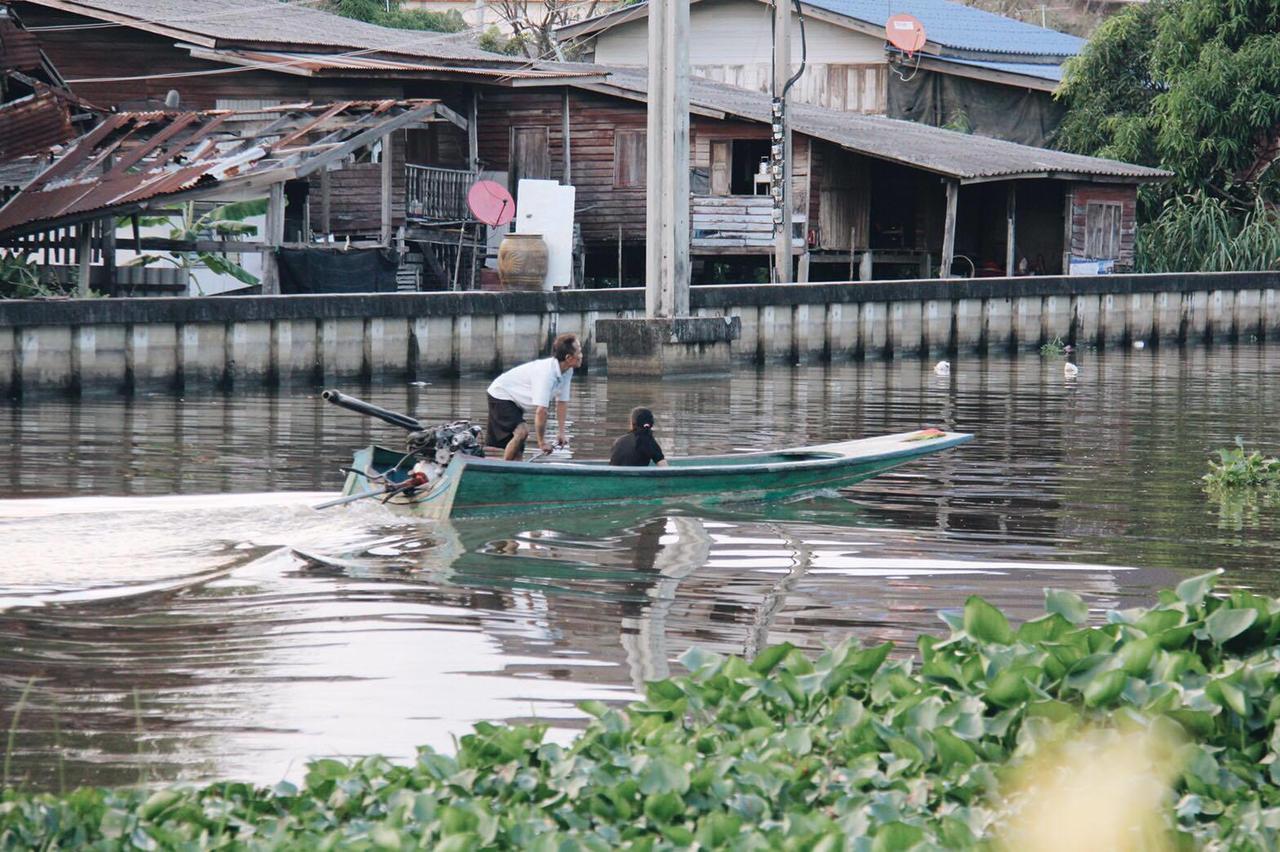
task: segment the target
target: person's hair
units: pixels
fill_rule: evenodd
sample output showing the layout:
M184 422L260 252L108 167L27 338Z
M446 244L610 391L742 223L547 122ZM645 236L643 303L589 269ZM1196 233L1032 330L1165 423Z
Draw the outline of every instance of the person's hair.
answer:
M577 335L573 333L564 333L557 336L552 345L552 354L558 361L562 362L573 355L578 341Z
M643 428L652 428L655 422L654 416L651 410L646 407L637 407L632 409L630 414L631 430L638 431Z

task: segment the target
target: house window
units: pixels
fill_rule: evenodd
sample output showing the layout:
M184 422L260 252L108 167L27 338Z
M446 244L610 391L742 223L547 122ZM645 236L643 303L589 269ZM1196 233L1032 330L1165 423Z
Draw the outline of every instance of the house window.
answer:
M762 161L767 163L769 158L769 140L765 139L719 140L710 142L710 183L712 196L767 194L768 183L759 178Z
M1114 259L1119 257L1120 249L1121 219L1122 206L1117 203L1090 202L1086 206L1085 241L1085 257L1092 259Z
M616 130L615 136L614 186L620 188L645 186L646 181L647 132L643 130Z

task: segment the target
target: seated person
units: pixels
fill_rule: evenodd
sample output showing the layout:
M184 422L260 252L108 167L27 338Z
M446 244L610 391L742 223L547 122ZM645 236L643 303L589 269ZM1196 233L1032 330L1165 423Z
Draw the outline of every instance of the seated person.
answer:
M647 466L652 462L664 468L667 464L663 452L653 436L654 414L646 407L637 407L632 410L630 416L631 431L616 440L612 448L610 462L610 466Z

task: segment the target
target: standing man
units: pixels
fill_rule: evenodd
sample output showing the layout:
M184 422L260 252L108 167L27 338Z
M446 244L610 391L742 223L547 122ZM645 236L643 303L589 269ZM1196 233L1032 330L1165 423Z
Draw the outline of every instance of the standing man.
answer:
M503 449L503 459L510 461L522 458L529 429L524 420L527 413L533 411L535 434L539 449L547 454L552 448L545 438L546 423L551 400L555 398L558 429L558 443L565 444L567 407L574 368L582 364L582 348L576 334L566 333L555 337L551 357L524 363L501 374L488 388L488 420L486 432L486 446Z

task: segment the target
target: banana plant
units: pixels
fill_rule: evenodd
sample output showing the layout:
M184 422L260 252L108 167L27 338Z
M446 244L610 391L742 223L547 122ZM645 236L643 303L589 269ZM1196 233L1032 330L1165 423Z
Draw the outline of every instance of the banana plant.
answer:
M267 201L262 199L217 206L197 216L195 202L187 202L181 206L181 217L175 226L172 216L144 217L138 221L141 226L171 226L169 238L176 241L193 241L211 236L225 238L253 235L257 233L257 227L243 220L266 214ZM229 275L246 284L255 285L260 282L258 278L222 253L203 251L184 251L172 250L166 253L144 253L122 265L129 266L143 266L155 263L169 263L184 271L189 280L203 296L195 272L201 268L206 268L215 273Z

